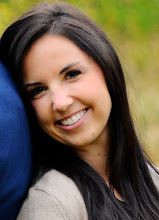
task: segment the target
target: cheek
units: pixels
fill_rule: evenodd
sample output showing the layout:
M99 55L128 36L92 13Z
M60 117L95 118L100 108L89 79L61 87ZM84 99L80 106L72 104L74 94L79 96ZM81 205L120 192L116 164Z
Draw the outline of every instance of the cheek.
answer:
M90 85L87 85L86 89L86 93L84 93L89 95L87 97L94 102L95 102L102 106L102 105L106 106L110 106L111 109L111 98L105 83L100 81L101 82L97 81L93 81L95 82L88 84Z
M47 103L43 102L40 100L36 100L32 102L32 105L35 112L37 118L39 122L47 122L49 114L48 112L48 108Z
M105 84L102 87L102 85L98 87L98 86L93 90L97 92L92 93L92 97L93 97L92 101L94 105L93 105L95 110L96 110L98 118L99 116L100 118L100 119L104 121L108 121L110 114L112 106L112 103L110 95Z

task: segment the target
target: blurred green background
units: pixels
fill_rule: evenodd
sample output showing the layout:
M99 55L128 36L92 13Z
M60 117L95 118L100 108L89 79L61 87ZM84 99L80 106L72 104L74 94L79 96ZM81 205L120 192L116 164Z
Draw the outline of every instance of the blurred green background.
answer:
M130 104L138 133L142 143L146 151L154 162L159 165L159 0L82 0L77 1L73 0L69 0L67 1L78 7L92 18L106 33L112 42L119 56L124 69L128 88L128 92ZM22 14L27 9L43 1L37 0L0 0L0 36L9 24ZM46 2L55 2L53 1L45 1Z

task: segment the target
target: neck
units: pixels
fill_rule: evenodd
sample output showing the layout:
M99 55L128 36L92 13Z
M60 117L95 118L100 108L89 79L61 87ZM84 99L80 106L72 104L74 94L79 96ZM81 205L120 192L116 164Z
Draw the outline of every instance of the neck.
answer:
M96 148L98 149L89 150L91 149L83 150L78 152L80 157L81 158L85 161L93 168L102 176L105 176L106 174L106 167L107 153L105 149L100 150L102 149Z
M108 187L110 187L107 168L106 166L107 162L107 153L108 147L102 148L101 148L97 146L96 148L93 148L93 151L91 148L87 148L87 150L79 150L78 152L78 156L79 154L80 158L87 162L95 171L99 173L104 180ZM123 201L122 198L118 192L114 188L114 194L117 199Z
M82 148L77 150L77 155L78 153L79 157L85 161L97 172L106 180L107 178L107 173L106 168L107 160L108 144L109 146L108 139L108 132L105 132L101 138L95 141L95 142L83 147Z
M95 171L101 175L101 176L105 181L109 188L110 185L109 184L108 171L106 166L107 164L108 153L109 143L108 135L103 135L103 137L95 143L85 146L81 149L76 150L76 152L79 156L82 159L88 163ZM117 199L122 200L122 199L119 193L114 188L114 194Z

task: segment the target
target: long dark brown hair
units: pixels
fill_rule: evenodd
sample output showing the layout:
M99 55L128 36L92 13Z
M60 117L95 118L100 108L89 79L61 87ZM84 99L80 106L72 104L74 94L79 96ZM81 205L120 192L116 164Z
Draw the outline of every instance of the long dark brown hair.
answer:
M56 169L70 177L77 185L84 199L88 214L89 220L122 219L126 220L130 219L159 220L159 194L151 178L150 169L158 175L158 173L145 155L136 134L130 113L123 71L118 57L111 44L105 35L96 24L75 8L67 4L61 3L51 5L41 5L31 10L25 14L18 20L8 27L1 38L0 47L0 59L8 68L12 73L13 78L20 92L23 84L22 75L23 70L22 65L24 56L35 41L44 35L60 35L69 39L73 42L81 49L95 60L96 63L102 68L110 95L112 102L112 109L109 121L110 123L110 145L108 155L107 166L110 185L119 192L125 202L117 200L110 189L99 174L84 161L79 158L71 149L57 142L43 133L37 125L36 133L37 133L40 147L38 148L40 159L39 160L42 170L42 174L51 169ZM43 154L39 149L42 148Z

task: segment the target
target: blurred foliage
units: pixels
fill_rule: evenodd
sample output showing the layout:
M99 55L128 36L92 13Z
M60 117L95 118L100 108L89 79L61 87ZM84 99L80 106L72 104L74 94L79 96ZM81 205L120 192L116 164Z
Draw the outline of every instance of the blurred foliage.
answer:
M74 0L69 0L67 1L78 7L96 21L101 28L107 33L120 57L126 76L130 103L138 132L147 151L155 162L159 164L159 103L158 99L159 93L159 64L158 60L159 54L159 0L95 0L79 0L78 2ZM37 0L0 0L0 36L8 25L23 13L26 9L45 1ZM48 0L47 2L53 2L55 1Z
M72 4L76 5L81 8L97 21L98 24L101 24L102 27L107 28L113 32L129 37L139 36L143 37L145 33L149 35L150 33L155 32L157 28L159 31L159 0L150 0L152 1L144 0L90 0L84 1L86 0L81 0L77 2L74 0L69 0L67 2L74 3ZM9 24L11 20L12 20L18 16L24 11L30 7L44 1L38 0L0 0L0 33L4 30L5 26ZM48 0L47 2L54 2Z

